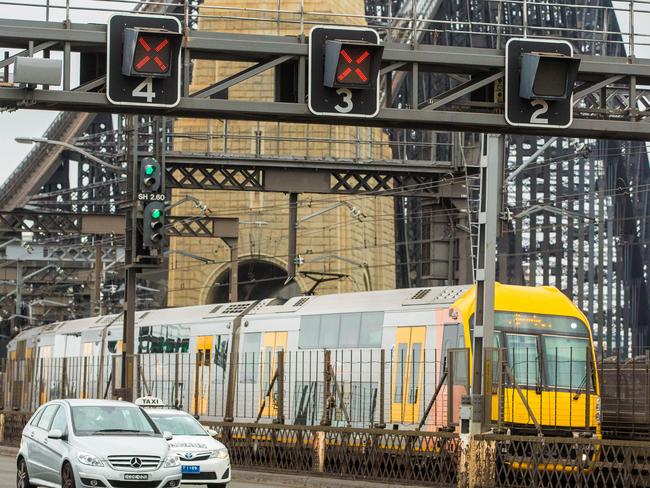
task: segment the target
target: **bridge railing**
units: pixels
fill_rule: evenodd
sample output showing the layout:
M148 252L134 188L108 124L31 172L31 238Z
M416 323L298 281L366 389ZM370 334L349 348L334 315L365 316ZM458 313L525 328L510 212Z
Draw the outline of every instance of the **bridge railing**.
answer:
M158 351L170 348L168 352L139 353L135 359L135 392L137 396L153 395L161 398L166 404L217 420L231 418L239 422L337 426L355 428L370 428L389 425L408 430L454 430L458 427L461 398L469 392L469 353L467 349L427 349L415 340L410 344L398 342L397 347L387 350L372 348L308 349L285 351L271 347L233 355L225 347L198 352L173 352L176 342L155 343ZM587 351L584 347L571 349L555 347L541 358L536 348L498 349L488 370L492 372L492 391L496 400L492 418L499 424L506 425L513 423L579 430L591 425L596 409L594 379L586 366ZM63 398L117 398L121 396L122 356L117 353L97 357L29 358L8 362L1 378L2 404L5 410L32 411L47 401ZM232 395L228 396L228 381L232 381Z

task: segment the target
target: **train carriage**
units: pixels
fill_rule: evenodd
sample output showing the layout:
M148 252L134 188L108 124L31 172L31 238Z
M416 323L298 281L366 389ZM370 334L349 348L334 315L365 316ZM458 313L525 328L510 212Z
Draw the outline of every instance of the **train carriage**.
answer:
M235 420L247 421L281 419L290 423L317 424L328 414L333 424L366 427L384 424L411 430L421 424L430 430L457 425L461 396L468 393L473 331L474 287L450 286L275 299L136 312L138 391L159 396L169 403L218 420L224 416L228 376L236 375ZM524 287L496 284L495 346L502 361L493 364L493 420L516 432L540 431L567 434L574 432L596 433L599 398L591 335L584 315L557 289L550 287ZM49 386L39 386L31 406L57 395L80 396L110 396L119 371L122 348L122 315L114 315L64 322L22 332L7 346L15 359L29 347L31 358L46 359L30 377L32 387L42 378ZM68 358L67 384L55 384L54 377L61 372L62 358ZM237 369L230 372L231 356L236 359Z

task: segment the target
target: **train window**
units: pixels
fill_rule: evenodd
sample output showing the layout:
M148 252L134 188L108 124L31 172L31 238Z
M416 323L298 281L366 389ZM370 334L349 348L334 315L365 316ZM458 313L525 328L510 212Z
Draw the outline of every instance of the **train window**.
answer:
M359 342L359 347L380 347L382 340L382 334L384 318L384 312L364 312L362 314L360 335Z
M338 347L339 343L340 314L329 314L321 316L320 338L319 345L326 348L334 348Z
M299 348L305 349L314 348L319 348L381 347L383 320L383 312L365 312L363 313L332 314L305 316L301 318L299 341Z
M406 368L408 344L404 343L399 343L397 346L395 361L396 365L395 386L393 403L401 403L403 395L403 385L406 372Z
M342 347L357 347L360 343L361 319L361 313L352 313L348 314L342 314L341 319L340 337L339 346Z
M586 359L589 348L589 343L588 339L554 336L543 336L544 358L548 386L572 390L584 390L586 381ZM593 380L591 386L593 390Z
M229 341L221 336L217 336L217 345L215 351L215 356L214 360L216 365L221 368L225 370L227 364L228 356L228 347Z
M419 390L419 379L421 363L423 359L421 356L422 347L422 343L413 343L411 352L412 356L411 359L411 368L412 372L410 376L408 402L410 404L416 404L417 402Z
M443 332L442 353L442 358L446 359L448 349L456 348L460 348L464 347L464 341L463 332L461 324L448 324L444 326Z
M317 316L303 316L301 320L299 338L299 348L315 348L319 347L320 323L320 316L316 315Z
M532 385L536 386L540 385L539 359L537 343L537 336L532 335L514 334L506 334L508 344L508 361L516 382L520 385Z
M239 361L240 371L239 377L241 382L248 383L254 383L257 379L257 372L260 368L260 355L261 333L245 333L242 351L242 356Z

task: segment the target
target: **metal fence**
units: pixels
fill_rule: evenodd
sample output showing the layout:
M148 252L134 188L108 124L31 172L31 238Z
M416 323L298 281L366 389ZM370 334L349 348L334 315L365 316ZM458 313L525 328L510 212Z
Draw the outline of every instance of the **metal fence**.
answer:
M465 349L429 350L415 343L399 343L391 350L357 348L353 349L278 351L270 348L232 355L226 350L203 351L198 353L154 353L136 355L136 395L157 395L167 404L219 421L228 417L235 421L306 425L328 425L356 428L372 428L379 426L433 431L445 428L453 430L457 426L461 399L469 393L469 351ZM491 417L500 425L520 424L541 432L542 428L557 427L565 431L588 429L596 409L595 381L589 348L555 348L540 356L537 349L537 348L496 349L486 356L486 371L490 371L495 402ZM17 410L32 411L49 400L60 398L118 398L122 368L122 355L112 354L101 357L31 358L9 362L2 377L3 406ZM228 381L233 381L232 395L228 397Z
M408 485L451 487L481 486L487 488L558 487L568 486L601 488L618 487L650 487L650 442L611 440L592 438L567 438L486 434L475 436L470 442L454 433L377 429L352 429L339 427L213 422L203 418L204 424L216 430L217 436L228 448L233 466L269 472L295 473L352 479L377 480ZM31 414L23 412L2 412L0 416L0 444L15 446L20 442L20 434Z
M646 351L642 354L638 354L633 357L623 357L619 354L608 357L603 357L599 362L599 370L602 388L601 400L602 404L602 425L603 435L610 438L633 439L650 439L650 352Z
M650 486L650 443L646 442L576 438L572 439L560 438L544 438L513 436L483 435L476 438L482 449L491 451L487 457L491 462L487 462L480 466L482 479L487 480L482 486L505 488L524 487L618 487L625 488Z
M464 349L452 349L443 357L439 350L417 349L399 352L376 349L350 349L261 352L245 352L235 356L236 363L235 396L233 400L233 418L243 422L262 421L309 425L319 424L326 418L328 424L360 428L391 424L416 426L421 423L423 428L430 430L457 422L457 413L462 395L468 394L468 352ZM119 354L103 357L43 358L19 360L7 363L0 385L6 393L2 398L3 406L17 410L33 410L49 400L63 398L118 398L123 359ZM136 395L156 395L167 404L185 409L196 414L222 420L226 413L227 390L231 356L223 352L210 355L187 353L138 354L136 358Z
M135 9L145 3L153 7L162 6L172 11L188 13L179 15L184 24L216 22L248 22L260 31L291 32L305 36L314 25L338 23L361 26L371 25L381 31L388 39L412 43L434 43L446 32L475 35L482 45L488 44L488 39L506 36L531 37L550 37L560 39L580 39L597 44L613 44L625 46L629 56L634 57L639 46L650 45L650 34L634 27L647 22L650 13L647 0L626 0L614 1L611 6L590 2L535 0L490 0L485 8L496 12L495 19L482 17L471 22L459 14L443 18L431 18L436 12L437 2L410 0L401 2L397 9L391 2L377 1L374 8L362 12L356 11L306 10L304 4L293 2L287 4L279 0L274 8L253 7L214 2L196 9L194 0L161 0L145 2L138 0L91 0L81 3L64 0L52 3L39 0L0 0L2 6L23 7L23 12L33 18L48 18L73 22L90 13L105 16L111 12ZM600 29L592 23L592 19L601 15L628 19L628 25L622 25L620 31L611 31L608 23ZM549 17L560 19L572 18L587 19L573 28L570 23L560 21L553 27L541 27L539 21Z
M233 464L251 469L317 473L332 477L385 481L432 486L457 486L457 469L460 447L459 437L451 433L380 430L376 429L355 429L315 426L296 426L213 423L221 441L228 447Z

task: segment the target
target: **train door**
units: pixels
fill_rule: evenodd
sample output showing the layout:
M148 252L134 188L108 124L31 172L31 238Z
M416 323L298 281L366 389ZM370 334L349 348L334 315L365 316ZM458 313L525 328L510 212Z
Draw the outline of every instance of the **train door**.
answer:
M211 365L214 337L212 336L197 336L196 353L196 373L195 384L196 388L195 397L195 407L194 409L196 414L203 415L207 413L210 393L211 377Z
M398 327L392 361L393 366L392 389L391 421L395 423L413 423L419 421L421 396L421 388L426 327Z
M39 399L39 405L46 404L50 397L48 385L50 385L50 374L52 370L51 356L53 347L51 346L41 346L39 354L40 355L39 368L39 382L40 386Z
M262 357L262 380L261 402L267 399L262 414L269 417L277 415L277 407L273 399L273 394L272 392L270 398L266 397L269 386L276 370L277 362L277 352L286 350L287 336L288 332L267 332L263 334L262 345L263 354Z
M27 409L31 410L32 395L32 385L34 377L34 371L33 348L27 347L25 354L25 370L24 374L25 378L25 385L23 390L23 394L22 405Z

